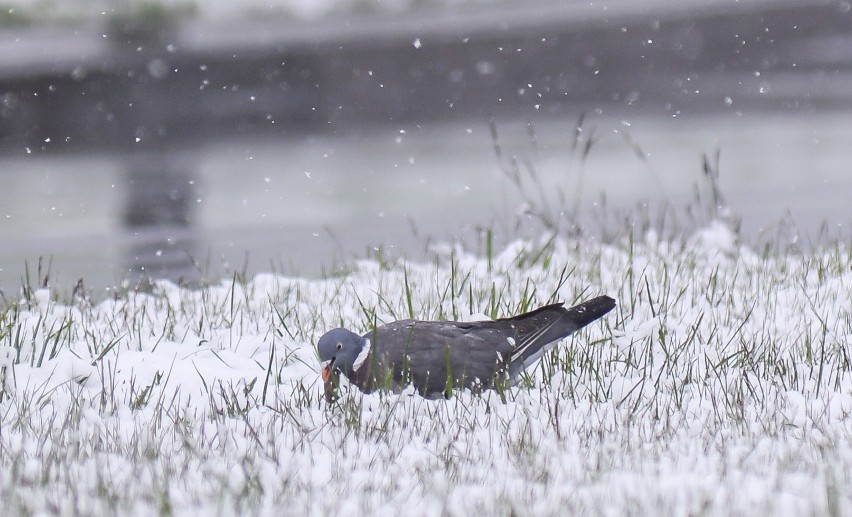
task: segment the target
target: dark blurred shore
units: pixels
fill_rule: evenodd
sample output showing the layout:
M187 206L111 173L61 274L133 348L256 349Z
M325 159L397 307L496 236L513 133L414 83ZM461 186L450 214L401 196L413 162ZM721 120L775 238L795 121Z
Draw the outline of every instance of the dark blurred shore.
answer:
M852 100L852 19L848 2L828 1L705 2L703 6L682 3L609 1L514 4L450 12L404 14L348 19L327 19L309 23L226 23L116 18L99 27L7 30L0 34L0 150L5 154L33 152L132 150L173 146L224 136L269 135L335 130L367 123L406 123L411 121L574 114L583 109L685 115L731 109L846 109Z

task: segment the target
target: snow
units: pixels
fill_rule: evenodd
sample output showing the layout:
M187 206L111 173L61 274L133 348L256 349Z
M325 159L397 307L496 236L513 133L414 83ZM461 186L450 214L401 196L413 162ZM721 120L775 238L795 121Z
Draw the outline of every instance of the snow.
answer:
M0 410L0 494L9 513L124 515L146 514L363 515L522 514L825 514L852 505L852 478L852 383L848 358L852 323L852 250L841 243L803 255L756 254L719 222L680 242L664 242L657 237L604 244L592 239L556 242L548 259L530 263L542 243L518 241L489 261L461 251L426 264L361 262L348 276L317 279L259 275L245 286L229 281L200 290L183 289L167 281L156 282L154 292L94 304L57 302L46 289L0 313L0 366L7 372ZM511 314L534 285L533 307L547 302L551 293L568 302L607 293L619 302L615 311L569 338L528 370L529 379L502 393L457 392L450 400L425 400L412 392L363 394L344 384L342 400L331 406L324 401L314 343L327 330L340 324L362 333L376 320L380 323L408 317L405 282L412 288L411 303L418 318L440 319ZM557 291L560 273L566 264L575 269Z
M698 232L691 240L691 245L700 249L709 254L720 253L732 253L736 248L736 236L722 221L713 221L709 227Z

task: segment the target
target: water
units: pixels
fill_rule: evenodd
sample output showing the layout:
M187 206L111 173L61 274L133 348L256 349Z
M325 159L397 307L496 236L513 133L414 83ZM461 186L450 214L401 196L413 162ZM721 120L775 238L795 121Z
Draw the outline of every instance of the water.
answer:
M171 157L189 168L181 195L192 195L185 207L189 223L150 227L128 225L128 206L138 188L128 186L128 160L119 155L37 155L0 159L0 286L8 298L20 286L27 262L33 283L38 257L52 258L51 284L67 291L82 277L97 298L144 268L153 275L192 280L230 275L233 270L251 273L273 270L290 274L317 275L381 248L384 252L419 258L429 243L462 240L475 250L479 227L509 228L524 201L500 170L488 124L481 120L408 126L389 125L271 140L228 140L212 142ZM803 234L815 240L824 222L829 234L848 239L852 217L852 130L848 113L739 114L733 111L720 115L680 118L587 116L583 135L595 135L591 151L583 165L570 147L576 119L533 120L534 137L523 121L497 122L504 156L516 155L533 163L553 204L556 189L564 189L569 208L577 203L582 214L592 214L604 193L609 209L626 211L639 204L685 206L692 198L695 185L702 182L702 154L720 150L720 187L733 212L741 218L745 237L755 241L785 218L794 220ZM498 231L501 243L512 236Z

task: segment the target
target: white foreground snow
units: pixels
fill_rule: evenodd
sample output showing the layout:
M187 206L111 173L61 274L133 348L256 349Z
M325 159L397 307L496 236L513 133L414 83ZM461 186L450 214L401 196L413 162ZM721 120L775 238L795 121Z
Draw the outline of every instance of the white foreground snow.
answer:
M0 315L0 360L6 388L0 407L0 495L5 514L186 515L504 515L641 514L782 515L836 514L852 507L852 376L852 250L840 245L806 255L756 255L718 224L683 242L601 243L560 241L540 255L537 243L517 243L489 262L458 251L429 265L360 263L348 276L317 280L260 275L246 286L230 282L194 292L160 281L152 295L136 294L125 300L59 305L44 290ZM570 303L604 293L618 299L618 309L562 344L531 370L527 385L479 397L463 392L449 400L425 400L411 393L363 395L352 389L334 407L324 403L313 344L326 329L341 325L363 332L373 323L408 317L407 280L416 317L469 319L472 313L501 316L557 298Z

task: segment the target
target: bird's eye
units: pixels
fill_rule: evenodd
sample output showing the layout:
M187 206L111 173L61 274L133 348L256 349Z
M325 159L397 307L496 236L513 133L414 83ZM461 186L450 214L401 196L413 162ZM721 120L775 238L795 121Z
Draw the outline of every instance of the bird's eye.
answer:
M342 343L338 343L337 346L337 350L341 350L342 348Z

